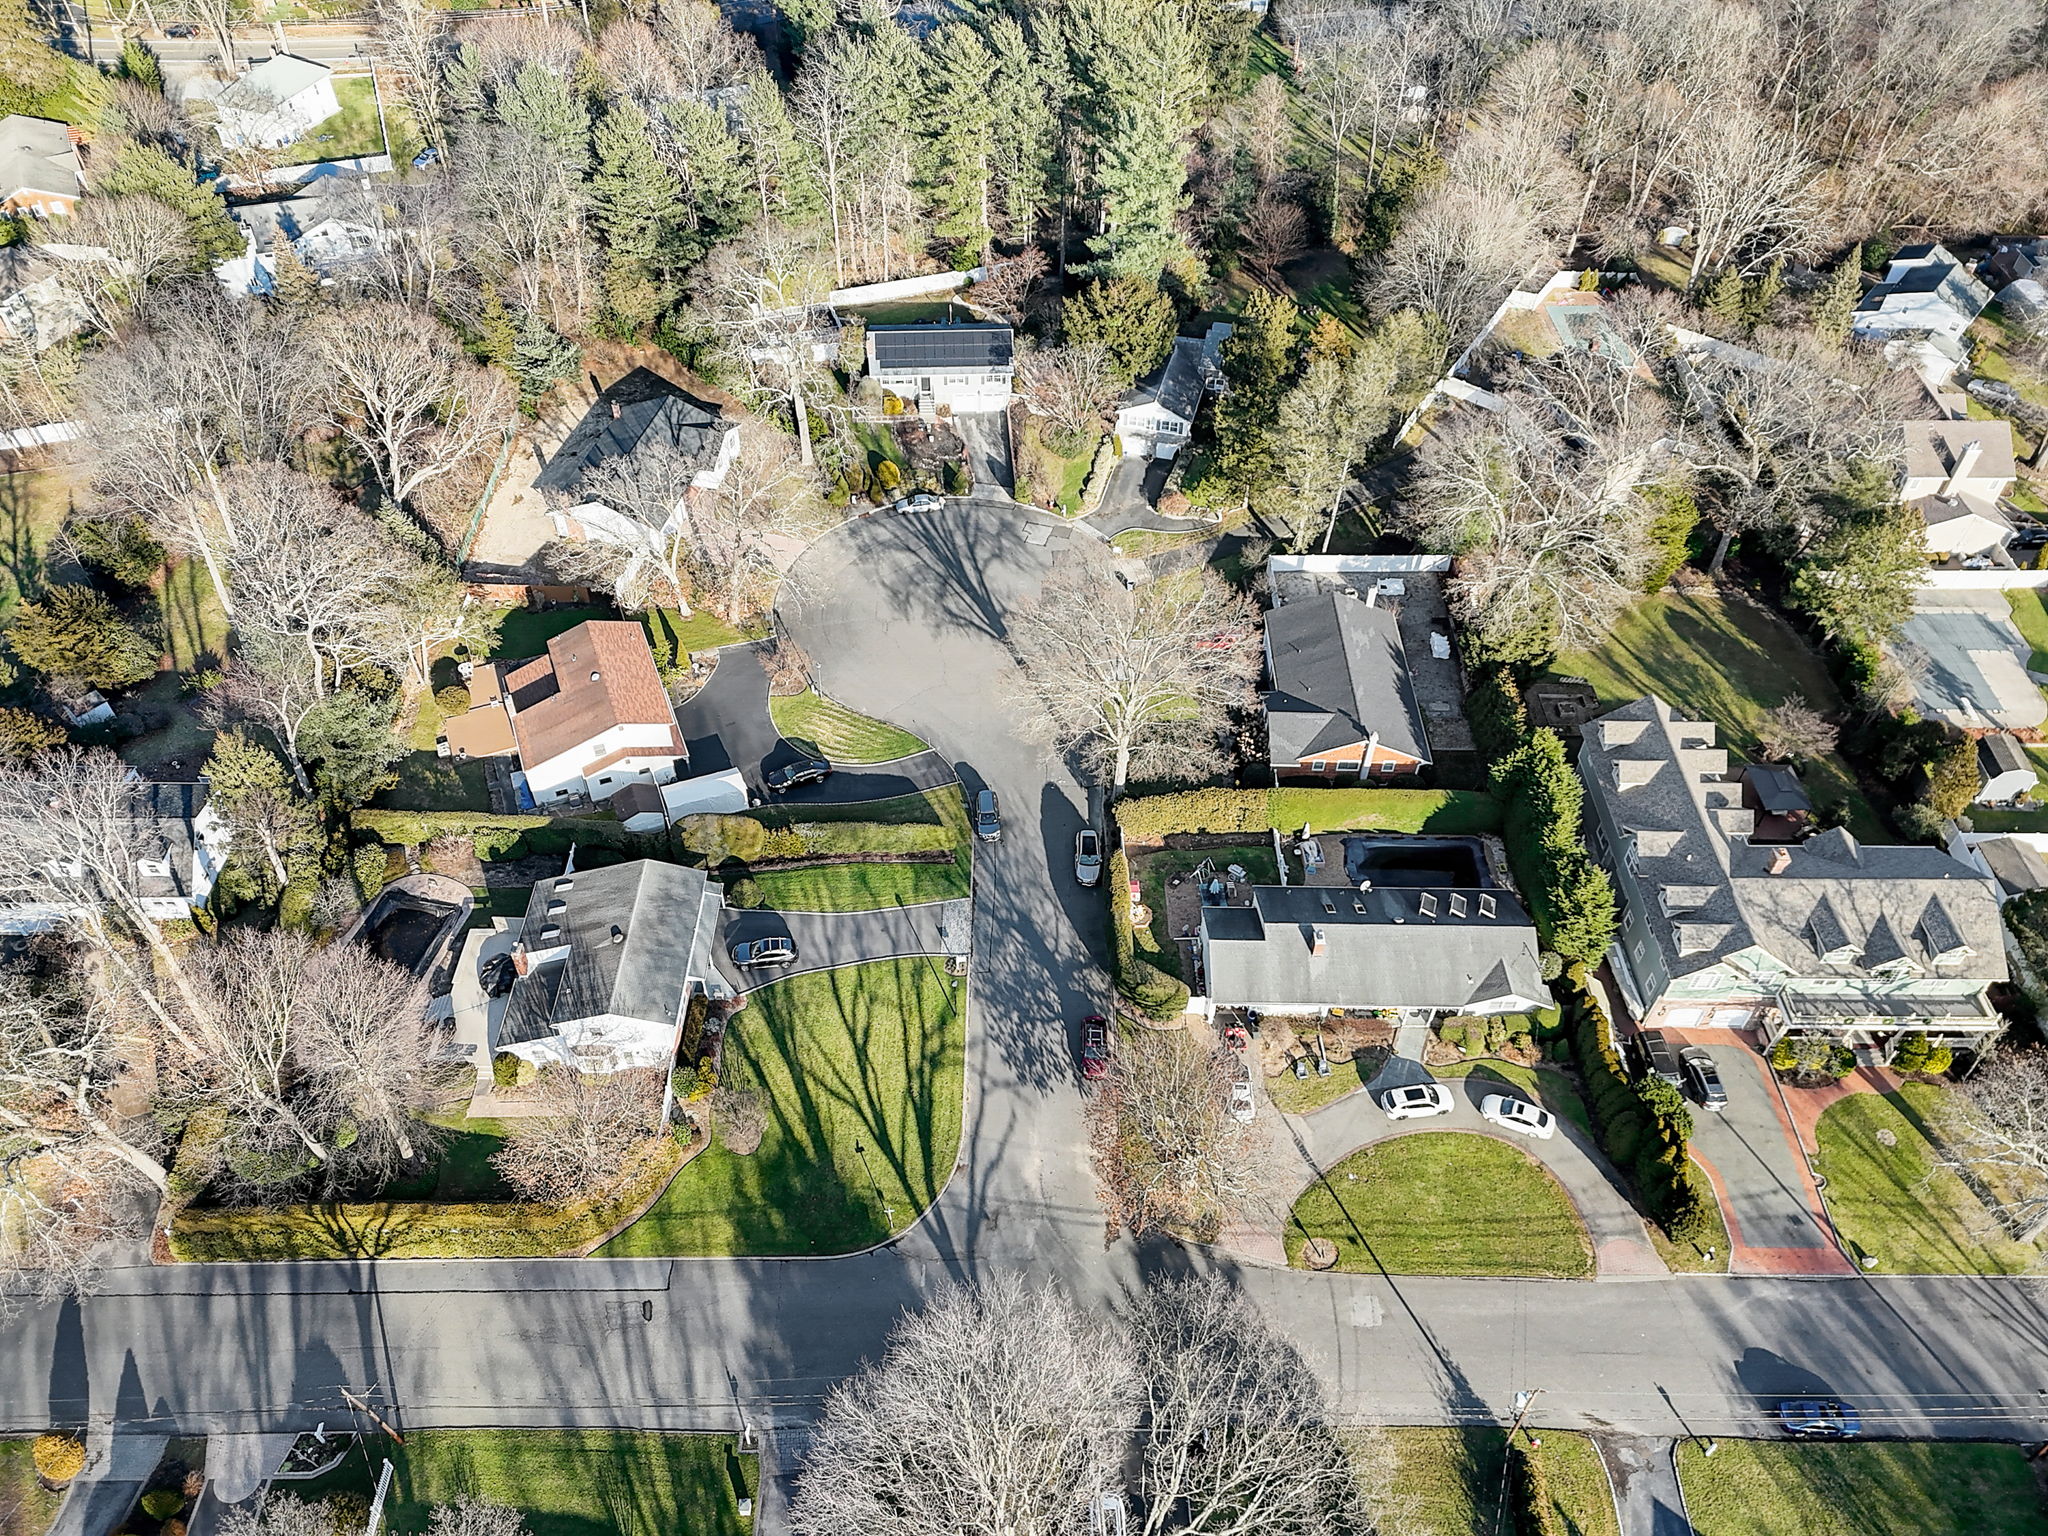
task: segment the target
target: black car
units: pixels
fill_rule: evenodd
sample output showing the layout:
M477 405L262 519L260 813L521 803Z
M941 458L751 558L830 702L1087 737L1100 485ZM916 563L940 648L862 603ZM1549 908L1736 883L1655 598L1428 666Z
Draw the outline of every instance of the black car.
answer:
M1001 837L1000 818L996 793L989 789L981 789L976 798L974 825L977 839L990 842L999 842Z
M1710 1111L1721 1111L1728 1105L1728 1096L1711 1055L1702 1047L1692 1046L1680 1051L1681 1065L1694 1096L1703 1108Z
M1680 1064L1678 1053L1668 1038L1660 1031L1650 1030L1637 1034L1632 1042L1639 1073L1663 1078L1674 1086L1684 1088L1685 1076Z
M791 963L796 959L797 953L793 940L786 936L768 936L756 940L739 942L731 945L730 954L736 966L747 967Z
M772 793L782 793L805 784L820 782L830 775L831 764L823 759L807 758L791 762L766 772L763 780L765 788Z

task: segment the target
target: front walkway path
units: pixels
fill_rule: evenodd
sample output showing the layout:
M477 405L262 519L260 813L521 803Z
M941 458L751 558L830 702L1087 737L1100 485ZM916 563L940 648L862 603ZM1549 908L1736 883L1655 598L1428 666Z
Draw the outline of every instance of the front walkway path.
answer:
M92 1430L86 1438L88 1456L85 1468L72 1483L47 1536L109 1536L131 1512L170 1443L167 1435L116 1433L105 1427Z

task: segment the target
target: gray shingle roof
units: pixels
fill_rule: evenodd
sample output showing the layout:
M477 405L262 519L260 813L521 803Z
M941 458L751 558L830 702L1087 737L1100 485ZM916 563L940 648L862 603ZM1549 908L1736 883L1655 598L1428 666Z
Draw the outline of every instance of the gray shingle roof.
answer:
M672 451L686 464L698 469L709 467L717 458L727 427L718 406L695 398L645 367L635 369L601 393L533 483L540 489L567 495L578 494L585 473L610 459L657 447Z
M1012 328L1006 324L979 322L949 325L869 326L866 333L870 355L876 372L899 373L927 371L991 371L1007 369L1012 366L1014 345Z
M1538 1001L1546 996L1539 969L1537 934L1521 904L1509 892L1393 887L1354 891L1341 887L1259 887L1252 890L1253 906L1202 908L1209 995L1224 1005L1301 1004L1342 1007L1459 1010L1507 996ZM1322 930L1326 954L1314 955L1314 934Z
M27 190L74 196L79 194L77 153L65 123L17 114L0 118L0 197Z
M1880 967L1903 960L1920 973L1952 979L2002 980L2007 976L1998 906L1990 882L1940 849L1926 846L1863 846L1844 829L1831 829L1796 847L1750 845L1754 813L1742 808L1713 724L1681 720L1661 698L1649 697L1621 707L1585 727L1580 758L1582 775L1614 837L1634 843L1633 872L1618 879L1625 895L1657 906L1643 915L1674 977L1695 974L1744 951L1761 949L1799 978L1885 979ZM1851 946L1855 952L1837 961L1824 958Z
M1285 603L1265 615L1274 689L1264 698L1272 761L1293 763L1377 735L1380 745L1427 763L1432 760L1395 612L1331 591Z
M1812 810L1812 804L1796 773L1791 768L1772 764L1756 764L1745 769L1745 776L1755 793L1759 805L1768 815L1783 815Z
M1191 424L1199 410L1205 388L1202 365L1203 343L1200 338L1180 338L1175 341L1166 363L1145 380L1141 380L1123 403L1124 409L1152 403Z
M217 98L220 105L231 109L260 113L270 111L330 77L334 71L325 64L291 55L279 53L251 68L226 87Z
M656 861L636 861L544 880L534 885L521 934L522 947L533 953L566 946L566 956L538 963L515 983L499 1032L501 1046L553 1037L563 1024L607 1014L665 1024L678 1018L694 968L705 960L710 936L703 930L717 918L705 872Z

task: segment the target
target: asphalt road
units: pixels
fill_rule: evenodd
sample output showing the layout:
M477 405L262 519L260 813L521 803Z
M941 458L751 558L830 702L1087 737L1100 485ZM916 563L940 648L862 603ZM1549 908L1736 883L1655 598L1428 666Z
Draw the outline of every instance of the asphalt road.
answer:
M970 789L990 783L1006 802L1006 837L977 861L972 1019L960 1167L938 1204L911 1234L874 1253L840 1260L386 1263L120 1269L89 1299L27 1311L0 1328L0 1428L33 1429L95 1413L131 1428L224 1431L306 1426L341 1412L340 1389L371 1390L402 1425L612 1425L709 1429L807 1420L831 1385L880 1349L892 1323L940 1283L1016 1268L1102 1306L1156 1274L1216 1270L1298 1338L1345 1412L1397 1423L1501 1421L1519 1389L1544 1388L1531 1422L1651 1434L1764 1432L1768 1407L1780 1395L1827 1392L1855 1400L1873 1432L2048 1439L2048 1320L2037 1281L1683 1277L1591 1283L1328 1276L1244 1267L1213 1251L1106 1241L1088 1170L1073 1061L1073 1022L1104 1005L1102 906L1063 867L1088 797L1059 760L1013 733L1015 673L1002 618L1042 577L1050 554L1023 541L1016 508L956 505L933 517L859 520L819 544L812 598L787 618L836 698L917 732L945 753Z

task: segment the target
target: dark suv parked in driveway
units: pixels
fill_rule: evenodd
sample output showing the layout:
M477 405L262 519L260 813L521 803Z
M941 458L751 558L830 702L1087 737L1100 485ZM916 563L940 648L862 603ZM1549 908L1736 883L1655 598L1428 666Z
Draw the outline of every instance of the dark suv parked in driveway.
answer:
M1638 1033L1631 1042L1638 1070L1641 1074L1661 1077L1676 1087L1684 1088L1685 1078L1678 1052L1670 1040L1660 1031L1651 1030Z

